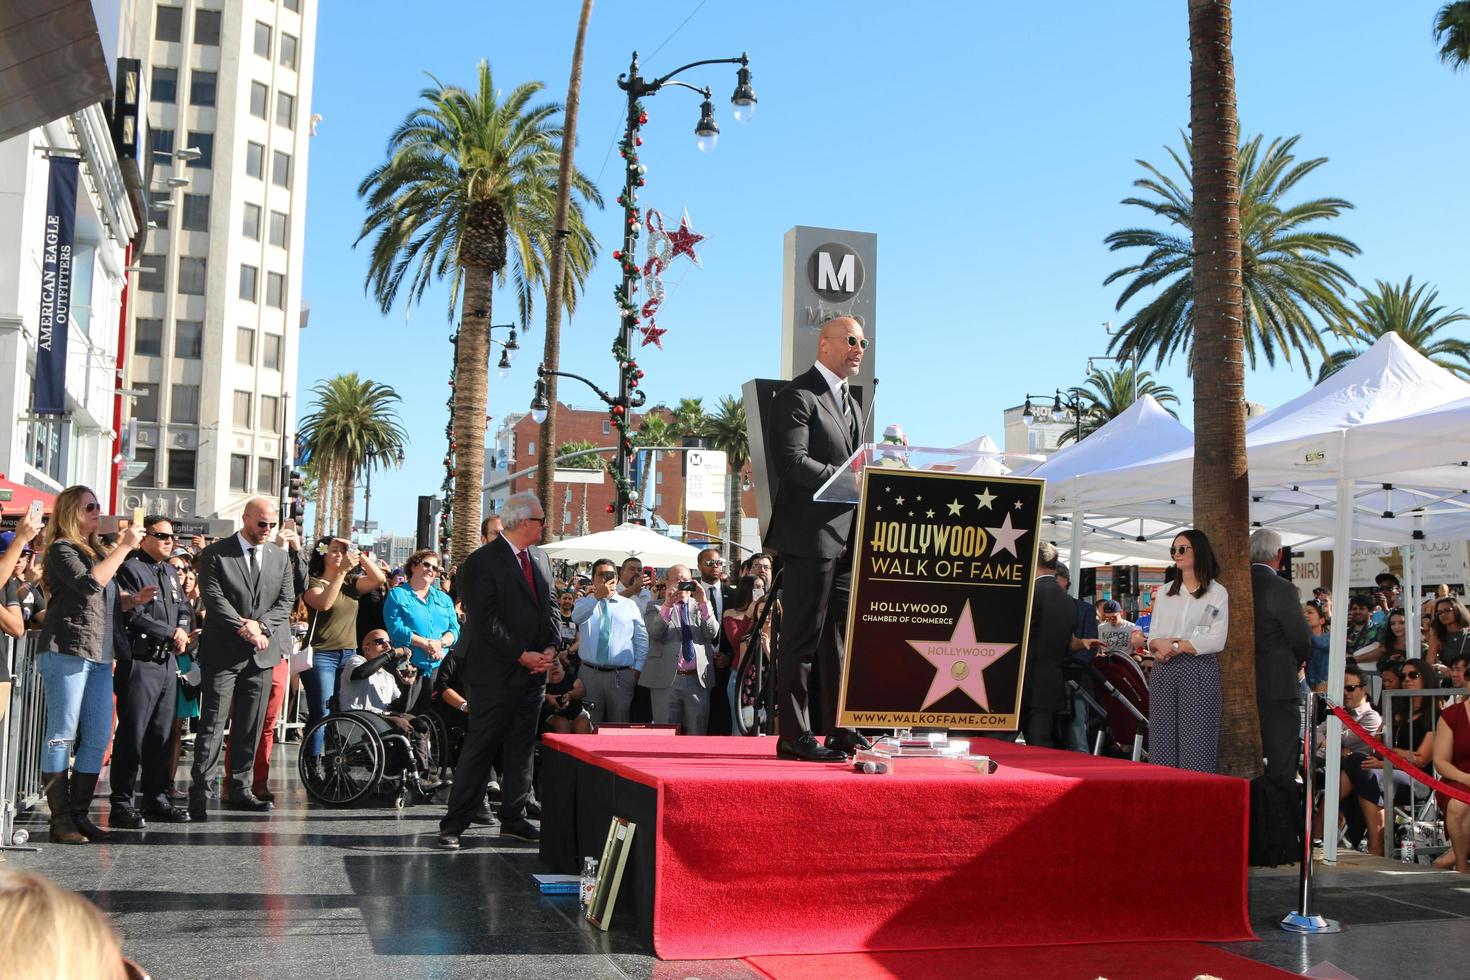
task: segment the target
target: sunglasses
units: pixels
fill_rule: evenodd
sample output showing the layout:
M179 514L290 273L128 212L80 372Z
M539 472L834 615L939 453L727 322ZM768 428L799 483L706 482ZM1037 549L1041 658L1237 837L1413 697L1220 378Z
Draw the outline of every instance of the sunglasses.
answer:
M1404 671L1401 676L1405 679L1419 679L1422 675L1416 671Z
M418 567L426 571L438 574L440 570L440 566L434 564L424 563L420 563Z
M258 521L257 520L256 525L259 529L272 529L278 527L278 522Z
M846 337L847 346L850 348L855 347L859 347L864 350L868 349L871 343L867 340L850 335Z
M528 517L524 520L538 521L544 525L546 521L546 517L543 516L539 517Z
M1187 545L1182 545L1180 546L1171 546L1170 550L1170 554L1176 556L1184 554L1191 550L1191 546Z
M707 567L714 567L722 565L723 561L719 559L715 559L713 560L707 560L702 562L701 564Z
M391 646L391 640L387 638L375 638L372 642L375 646L382 647L387 647Z
M1345 684L1343 688L1345 692L1353 692L1362 689L1365 685L1358 684L1356 685Z
M147 536L149 536L161 541L171 541L175 539L175 534L168 532L151 531L145 532Z
M87 513L95 513L100 511L100 504L94 501L83 506L83 510Z

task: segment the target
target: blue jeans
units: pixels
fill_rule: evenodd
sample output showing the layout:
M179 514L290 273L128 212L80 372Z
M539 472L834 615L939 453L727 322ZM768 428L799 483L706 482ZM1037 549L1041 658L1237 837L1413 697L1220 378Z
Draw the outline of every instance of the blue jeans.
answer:
M316 649L313 653L312 667L300 675L307 698L308 715L306 723L308 730L328 715L328 703L337 690L339 670L357 651L351 649L329 650ZM303 750L308 755L321 755L324 747L324 733L316 732Z
M42 770L49 773L67 771L75 747L75 771L86 774L98 774L112 736L113 692L112 662L94 663L76 655L46 651L40 655L39 668L44 684L46 705L45 742L42 754Z

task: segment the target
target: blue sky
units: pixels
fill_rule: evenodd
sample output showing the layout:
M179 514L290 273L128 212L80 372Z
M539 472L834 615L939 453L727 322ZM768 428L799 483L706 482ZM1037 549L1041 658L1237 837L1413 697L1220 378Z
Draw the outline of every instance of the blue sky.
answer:
M877 375L884 381L874 424L900 422L916 443L953 444L987 432L1000 441L1002 411L1025 395L1081 382L1088 356L1106 353L1103 320L1124 321L1103 278L1128 261L1103 246L1104 235L1148 217L1119 203L1140 173L1137 157L1161 164L1188 120L1188 34L1184 1L1069 4L811 2L602 2L595 7L587 47L576 165L597 180L609 207L591 219L604 251L576 319L564 326L562 367L611 386L619 209L620 163L611 148L621 124L623 94L614 83L637 48L648 76L694 60L750 53L760 105L755 121L742 127L729 116L734 68L713 65L680 77L714 88L722 133L717 153L700 155L691 136L699 108L694 93L670 88L649 100L642 159L649 169L641 203L677 217L686 207L702 242L702 269L682 262L667 277L664 351L642 350L649 404L702 395L709 405L753 376L775 377L779 363L783 234L796 224L858 229L878 234ZM416 496L440 487L449 359L447 290L431 291L421 306L382 316L363 291L367 252L351 247L363 220L356 184L382 158L388 132L414 105L428 70L443 80L471 84L478 59L488 59L501 89L541 79L547 100L564 101L579 3L568 0L516 5L439 0L404 19L402 4L363 0L321 5L312 111L324 117L311 148L304 296L313 309L302 343L302 404L316 379L350 369L398 388L412 442L404 469L375 477L373 515L386 531L412 532ZM1361 284L1414 277L1437 286L1447 307L1470 307L1470 202L1462 175L1470 161L1470 74L1455 75L1438 62L1429 25L1439 2L1236 5L1237 85L1243 133L1302 137L1298 156L1331 159L1301 187L1303 195L1344 197L1357 207L1330 226L1364 249L1347 267ZM496 421L528 406L543 334L539 315L509 378L490 377L489 411ZM1251 374L1247 397L1275 406L1310 386L1300 364ZM1160 372L1184 399L1181 417L1190 422L1189 384L1180 364ZM514 318L512 298L497 295L495 323Z

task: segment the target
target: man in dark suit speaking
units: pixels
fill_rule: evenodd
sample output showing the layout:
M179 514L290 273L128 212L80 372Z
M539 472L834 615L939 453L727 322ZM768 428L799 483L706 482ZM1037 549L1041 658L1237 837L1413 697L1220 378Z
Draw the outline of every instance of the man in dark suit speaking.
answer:
M850 586L851 544L855 507L849 504L816 503L811 497L861 444L860 415L846 381L859 372L868 343L861 325L851 317L828 320L820 330L816 363L776 393L770 409L770 449L777 486L766 542L783 565L782 618L777 666L778 756L813 761L842 761L855 749L870 747L867 739L852 729L837 729L836 713L845 647L845 629ZM808 701L809 681L814 660L818 666L820 681L819 721L828 738L823 746L813 735Z
M200 647L202 701L189 796L189 814L194 821L207 819L207 796L220 756L224 729L233 709L234 736L228 761L230 805L237 810L268 811L273 805L256 797L251 790L255 757L265 719L273 669L286 648L282 640L289 632L289 619L295 597L291 561L285 550L269 542L278 526L277 504L269 498L254 497L245 505L240 533L212 544L201 553L199 584L205 615Z
M440 848L459 849L460 839L484 797L490 769L503 745L505 752L500 811L501 835L535 841L540 832L525 816L532 778L534 745L548 669L555 660L561 625L559 610L552 593L553 579L548 555L533 545L541 537L545 511L533 493L511 495L499 513L504 526L500 536L476 550L461 566L455 581L466 618L455 653L463 651L470 717L466 739L455 768L455 781L437 841Z

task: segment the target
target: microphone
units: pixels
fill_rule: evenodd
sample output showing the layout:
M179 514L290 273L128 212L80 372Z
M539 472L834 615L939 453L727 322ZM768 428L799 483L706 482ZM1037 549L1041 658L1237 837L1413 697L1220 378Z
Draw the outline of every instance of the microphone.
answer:
M871 387L863 419L859 429L858 437L860 441L866 433L876 399L876 389L878 385L879 379L875 376L872 381Z

